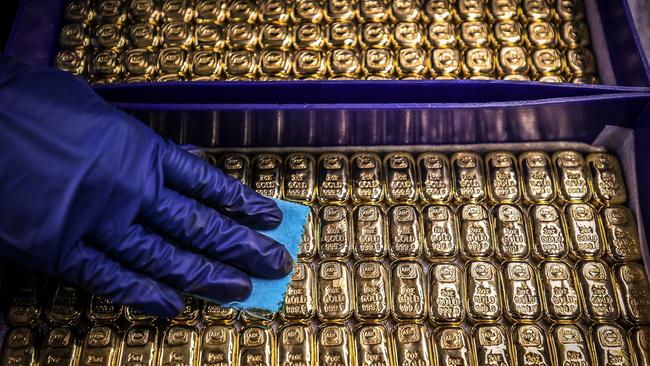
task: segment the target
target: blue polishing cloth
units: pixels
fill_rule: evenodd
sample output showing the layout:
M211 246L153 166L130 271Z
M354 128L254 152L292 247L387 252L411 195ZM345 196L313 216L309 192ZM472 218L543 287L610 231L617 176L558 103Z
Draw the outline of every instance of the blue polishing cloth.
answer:
M308 217L310 211L309 207L299 204L275 199L275 201L283 214L283 219L280 225L274 229L270 230L261 230L260 232L284 245L287 249L294 261L296 261L300 246L301 240ZM252 291L249 297L245 301L233 302L223 305L241 309L262 309L277 312L280 308L284 300L284 296L289 284L292 272L290 274L280 279L274 279L274 280L252 277Z

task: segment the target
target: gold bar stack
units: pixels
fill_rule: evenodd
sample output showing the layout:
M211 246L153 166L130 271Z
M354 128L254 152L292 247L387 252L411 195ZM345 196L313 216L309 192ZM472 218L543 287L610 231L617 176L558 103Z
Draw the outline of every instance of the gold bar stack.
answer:
M11 327L4 344L1 365L199 365L342 365L567 366L650 366L650 287L642 258L636 219L628 207L625 179L617 158L607 152L541 151L476 153L467 151L446 154L430 152L413 155L407 152L345 154L205 152L205 157L229 174L264 195L303 203L313 208L281 312L240 311L187 297L184 314L172 319L157 319L95 296L86 297L75 288L61 284L48 290L43 279L29 280L15 292L6 317Z
M303 79L311 80L460 79L595 83L599 82L583 0L260 0L68 0L58 43L60 49L54 61L56 67L99 83L201 80L280 80Z

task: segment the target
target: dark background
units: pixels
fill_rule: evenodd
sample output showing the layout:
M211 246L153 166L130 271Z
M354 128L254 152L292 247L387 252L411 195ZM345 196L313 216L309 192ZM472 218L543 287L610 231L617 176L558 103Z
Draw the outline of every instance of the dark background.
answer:
M13 23L18 6L20 0L2 0L2 5L0 5L0 13L2 16L0 22L0 52L3 52Z

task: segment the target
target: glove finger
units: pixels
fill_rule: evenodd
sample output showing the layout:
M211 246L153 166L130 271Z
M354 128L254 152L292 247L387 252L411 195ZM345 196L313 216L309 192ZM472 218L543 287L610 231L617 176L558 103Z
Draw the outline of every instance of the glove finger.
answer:
M248 276L241 270L217 261L211 260L199 254L184 250L168 242L163 238L148 231L144 227L137 225L132 225L124 236L111 238L102 248L105 252L133 270L147 275L177 290L207 298L218 302L241 301L250 295L252 285Z
M241 269L250 274L268 278L280 278L288 274L292 266L291 256L283 245L270 238L242 225L194 200L181 195L174 191L164 188L159 192L157 205L150 211L143 211L141 218L145 224L158 232L179 242L192 247L213 258Z
M171 317L176 316L182 312L184 305L182 297L176 292L167 286L141 274L137 273L125 268L102 252L79 241L70 252L61 256L58 267L58 276L65 280L78 286L94 294L108 298L117 303L132 306L146 313L164 317Z
M278 226L282 219L282 214L273 200L260 195L250 188L243 185L237 180L229 176L202 159L181 149L170 142L166 142L163 148L162 157L165 185L170 187L188 196L203 202L209 206L215 207L233 219L245 225L260 229L268 229Z

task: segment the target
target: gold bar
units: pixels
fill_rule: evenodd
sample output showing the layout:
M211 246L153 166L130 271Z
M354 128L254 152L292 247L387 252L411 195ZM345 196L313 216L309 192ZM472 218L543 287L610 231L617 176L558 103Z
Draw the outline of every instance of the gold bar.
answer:
M534 0L523 0L521 5L524 17L530 21L535 21L551 19L553 13L551 7L550 2L546 1Z
M214 80L218 80L222 72L221 56L217 52L209 50L197 50L190 55L191 71L191 75L194 79L201 78L205 78Z
M222 306L212 302L208 301L204 301L203 308L201 314L203 319L209 324L233 324L237 319L239 313L238 309L230 307Z
M286 292L283 306L281 312L283 319L288 320L309 320L316 314L316 281L314 271L308 263L296 262L294 266L292 277Z
M319 0L297 0L293 2L290 13L291 19L296 23L304 21L305 22L319 23L323 18L323 6Z
M231 50L227 50L223 59L225 72L227 81L245 81L252 80L256 77L258 61L257 60L257 55L254 51L242 49L240 50Z
M330 49L327 53L326 66L331 79L351 80L355 80L361 70L360 61L360 56L356 50L347 48L338 48L334 49Z
M95 326L89 329L86 335L83 346L80 359L80 365L91 365L112 366L116 364L119 350L118 349L118 337L117 329L111 325Z
M245 185L249 185L249 170L250 162L248 158L245 154L235 153L227 153L222 155L219 161L218 165L221 170L228 175L238 180Z
M132 323L148 323L154 321L157 317L141 312L143 311L138 310L131 306L125 306L124 313L127 320Z
M281 24L285 24L289 19L289 6L287 1L281 0L268 0L262 1L259 5L259 22L264 22Z
M563 21L567 21L583 19L585 15L582 1L576 0L567 0L563 1L556 2L555 12L559 19Z
M199 352L199 366L204 366L235 365L238 352L238 336L236 328L231 325L207 325L202 332L202 343Z
M94 295L90 299L86 311L86 316L92 321L98 323L102 322L111 323L115 323L121 318L123 311L123 306L115 303L106 298Z
M225 46L226 41L222 26L211 23L207 23L205 24L197 24L194 29L194 37L197 49L209 51L222 52ZM220 65L220 71L222 68Z
M613 324L597 324L591 327L591 337L593 344L595 359L599 366L606 366L615 363L621 366L633 366L632 356L628 339L627 332L617 325Z
M389 275L382 263L378 261L357 261L354 267L354 279L356 294L356 299L354 311L355 317L360 321L379 321L387 318L390 313L390 290Z
M87 24L93 19L96 14L93 8L92 3L85 0L73 0L67 2L65 6L64 13L64 20L68 22L75 23L80 23Z
M227 13L227 2L220 0L197 0L195 4L195 9L196 17L195 21L200 24L203 23L215 23L219 24L223 23L226 19Z
M136 49L131 49L123 53L121 62L123 63L125 74L130 77L134 77L141 76L150 79L156 70L156 66L153 52L143 48L134 48Z
M460 31L459 38L461 42L460 48L468 48L487 47L489 42L489 32L487 23L480 21L465 21L460 24L459 31Z
M313 202L316 196L315 185L315 158L309 154L303 153L294 153L287 156L285 160L284 173L284 198L288 200L300 202L309 204Z
M429 276L430 280L429 287L429 316L432 322L437 323L459 323L463 321L465 313L465 307L463 298L465 294L465 275L460 267L454 264L443 263L431 265ZM436 338L436 342L444 342L445 340Z
M456 199L461 202L479 202L485 199L486 193L483 163L482 158L477 153L469 152L454 153L451 157L452 174L456 196Z
M379 259L384 257L387 252L387 245L386 240L387 232L385 218L385 214L381 207L376 205L359 205L353 209L354 239L354 256L358 259Z
M57 69L71 73L75 75L84 75L87 71L88 63L88 59L87 55L84 51L78 50L62 50L57 53L55 59L55 65Z
M521 195L519 185L519 171L517 165L515 156L511 153L502 151L488 153L485 157L487 188L489 199L496 203L514 203L520 200Z
M253 159L251 173L251 187L258 192L257 193L273 198L281 198L282 182L282 159L277 154L258 154Z
M352 316L354 307L354 289L349 267L343 262L330 260L321 262L319 266L317 282L318 296L318 317L323 321L343 321L348 319Z
M162 366L193 365L197 362L198 358L199 340L199 335L195 328L185 325L171 325L164 332L162 343L159 353L158 365Z
M372 49L372 47L386 47L390 46L391 40L391 34L389 25L384 23L378 23L371 22L362 24L358 34L359 42L362 48L367 48Z
M78 364L81 349L79 341L71 328L67 326L53 328L48 332L41 350L40 349L39 366L73 366Z
M160 29L156 25L144 22L145 23L138 23L134 24L129 27L129 37L130 47L135 48L143 48L152 51L162 43L162 37L160 34Z
M587 338L584 332L579 326L570 324L564 325L556 325L552 326L550 331L551 337L554 341L554 345L557 363L559 365L566 365L571 364L589 366L595 365L592 359L588 344Z
M430 53L430 64L432 75L438 75L434 78L439 79L448 78L452 79L456 78L460 75L462 67L460 54L457 49L433 49Z
M407 48L400 48L395 52L396 58L396 68L398 76L403 77L414 77L423 78L427 73L427 54L422 48L414 47L409 47Z
M515 363L522 366L545 365L549 366L553 365L554 360L547 333L539 326L535 324L522 324L512 326L512 331L514 347Z
M255 2L250 0L235 0L230 3L227 12L227 20L231 22L246 22L251 23L255 22L258 16L258 10Z
M66 325L72 325L78 322L82 312L83 311L81 294L77 288L71 286L59 285L56 289L51 301L50 306L46 314L49 321L53 326Z
M591 182L595 200L602 205L613 205L624 204L627 200L627 192L625 183L620 164L616 156L606 153L590 153L586 158L587 165L591 174Z
M390 153L385 156L383 162L386 173L386 198L389 203L414 203L418 197L416 185L416 181L415 162L410 154L397 152L399 153Z
M523 33L521 23L515 20L502 20L494 23L494 29L492 34L494 41L497 45L506 46L521 46L523 43Z
M349 164L349 160L344 154L334 153L324 153L319 156L317 164L318 166L318 192L319 200L324 203L332 203L345 202L349 199L350 191Z
M319 231L320 257L324 259L335 258L346 258L350 256L352 249L352 236L351 229L352 225L349 211L347 206L339 205L325 205L320 208L319 216L320 226Z
M181 21L188 23L192 21L194 17L193 1L189 0L163 0L161 7L162 17L164 22Z
M20 287L17 291L17 293L11 301L8 307L6 315L7 322L11 325L16 326L28 326L40 324L40 319L42 311L42 307L39 303L39 290L36 285Z
M542 314L542 306L539 286L536 273L532 266L526 262L522 261L511 261L503 264L501 268L502 272L503 290L505 302L505 315L514 322L521 321L534 321L540 318Z
M391 20L398 22L401 21L418 21L421 15L421 8L420 1L414 0L400 0L390 2L391 4L390 14Z
M492 256L494 252L494 229L490 214L484 206L479 204L464 204L457 209L457 219L459 223L460 237L460 245L461 254L466 258L488 258Z
M133 366L152 366L156 365L158 340L158 329L152 325L136 325L128 328L123 337L121 347L121 359L118 365Z
M650 327L645 326L631 328L630 337L630 342L632 346L633 354L637 366L646 366L650 365Z
M433 365L433 350L431 350L428 340L429 336L428 332L425 326L415 323L399 323L393 327L394 354L397 365Z
M420 191L420 196L423 201L433 203L448 203L453 197L453 192L452 177L449 166L449 160L444 154L432 153L425 153L418 156L417 163L419 168L418 173L418 179Z
M495 266L489 262L481 261L471 261L466 264L466 274L467 278L466 287L467 292L466 301L467 316L471 322L496 321L500 319L502 314L502 304L500 292L500 283L498 272Z
M278 338L277 365L291 365L316 366L317 356L314 335L310 324L303 324L299 323L295 324L286 324L279 328L278 333Z
M589 29L587 23L583 21L569 21L561 24L560 29L560 41L562 46L567 49L571 49L589 47L591 41L589 33Z
M560 151L553 154L552 160L557 174L557 189L559 197L562 201L569 202L588 202L591 198L592 194L589 185L589 174L582 155L576 152L570 151Z
M590 261L580 261L577 265L576 270L582 292L583 305L585 309L585 315L591 320L595 322L606 321L615 321L619 316L619 309L616 300L609 268L605 263L597 260Z
M420 321L424 319L426 315L428 307L428 302L426 278L423 270L420 264L414 261L397 261L392 264L392 273L391 277L392 283L392 308L391 310L393 318L398 321Z
M577 291L577 287L574 272L565 262L559 261L544 261L538 266L542 292L544 300L542 301L546 317L553 321L571 321L576 320L582 315L580 298Z
M369 22L384 22L389 18L390 8L386 1L382 0L360 0L358 9L358 17L360 21Z
M585 80L589 81L592 76L596 73L596 63L595 58L591 50L584 48L568 49L565 55L567 78L570 77L577 81Z
M159 71L162 75L160 76L173 76L180 77L185 76L190 67L188 60L188 54L186 50L178 47L167 47L169 48L164 48L159 51L157 61L157 66Z
M243 49L254 50L258 42L258 32L257 27L253 24L242 22L238 22L236 23L229 23L226 28L226 35L225 44L231 49Z
M392 31L392 37L393 45L398 48L403 47L420 47L424 45L424 39L422 29L419 23L404 21L402 21L395 24Z
M350 366L354 365L353 337L347 325L343 324L323 324L318 330L317 348L319 357L318 365L323 366L331 365L346 366Z
M494 218L495 224L496 256L501 260L523 259L529 256L530 250L530 244L529 235L527 229L526 219L521 209L517 205L501 204L493 207L492 214Z
M487 365L494 364L504 366L513 366L513 355L511 339L509 335L501 325L486 324L475 326L472 331L473 342L477 358L477 365Z
M387 213L388 219L388 233L390 241L389 252L392 259L416 259L422 254L423 246L421 235L422 231L419 211L413 205L397 205L389 208Z
M602 225L598 213L594 207L589 204L577 203L573 204L567 204L564 208L564 216L567 227L568 238L569 238L570 255L577 259L591 259L601 257L605 251L605 240L602 231Z
M622 263L616 264L613 269L615 281L615 288L623 319L632 324L650 324L650 288L644 266L642 264L633 262Z
M557 46L558 40L558 36L557 31L553 23L545 20L541 20L539 21L529 22L527 28L527 35L525 39L528 47L541 49L548 48L553 48ZM560 63L562 60L560 57Z
M352 0L337 0L333 1L326 1L326 8L325 17L328 22L339 21L346 21L353 20L355 16L356 10L356 1Z
M425 256L427 260L432 261L448 259L454 258L459 253L459 241L457 224L451 207L444 205L430 205L423 208L424 224L424 231L426 238L424 249Z
M194 35L194 29L192 25L183 22L173 21L162 25L160 29L162 44L165 47L174 48L178 48L189 51L195 42Z
M483 20L486 16L485 2L481 0L458 0L456 3L457 8L456 11L458 15L463 21L478 20Z
M299 23L294 27L293 32L294 47L298 49L303 48L318 50L322 48L325 42L324 32L321 26L317 24L311 23Z
M202 306L201 301L194 297L190 295L183 295L184 304L184 308L182 313L178 316L170 319L172 323L179 324L183 324L192 325L196 324L199 319L200 311Z
M463 328L455 326L443 326L436 329L433 335L432 342L437 365L444 365L467 366L472 366L476 365L472 351L468 335Z
M425 14L425 21L435 22L436 21L452 21L455 15L455 11L452 0L427 0L423 5L424 10Z
M355 154L351 157L352 175L352 196L353 202L364 202L373 203L381 201L384 195L384 181L381 161L378 155L370 153Z
M298 254L298 258L305 261L312 261L316 257L318 250L319 245L318 240L319 239L316 233L317 229L315 219L317 215L314 209L311 208L307 218L303 233L301 237L300 249Z
M429 47L434 49L445 48L456 49L458 42L458 37L456 37L456 29L453 23L448 21L437 21L432 23L428 26L426 42Z
M516 18L519 14L518 9L518 0L491 0L490 3L490 13L488 14L492 19L497 20L503 20L512 19Z
M253 324L267 325L270 326L274 321L276 317L276 313L265 309L253 308L248 309L242 309L240 312L240 320L244 325Z
M354 333L356 360L358 366L391 366L394 362L392 351L392 340L385 326L378 324L362 324L356 329Z
M533 255L540 260L551 259L561 259L566 255L567 249L567 240L564 229L563 217L555 206L550 204L538 204L532 205L529 209L529 216L531 220L531 234L533 238Z
M63 26L60 32L59 39L59 46L64 49L78 49L82 50L89 46L91 42L90 38L87 33L86 27L82 24L75 23L71 23Z
M601 209L601 215L607 240L606 251L609 258L614 261L636 261L641 259L640 242L636 220L633 213L629 208L622 206L610 206Z
M532 74L535 76L546 75L559 75L563 70L562 55L558 49L554 48L544 48L540 49L537 49L531 52L530 57L530 62L532 70Z
M528 73L530 68L528 61L527 52L523 46L504 46L499 49L497 55L497 69L500 74L505 76L507 75L511 77L517 75L524 76Z
M287 78L291 71L292 60L292 56L290 52L276 49L263 49L259 55L259 69L262 76L259 80L269 80L269 78L280 78L277 80L282 80Z
M326 71L326 62L324 54L321 50L302 49L294 53L293 62L293 72L297 78L305 78L322 79Z
M33 329L21 327L19 328L15 328L8 332L5 337L4 346L1 359L0 360L2 365L11 366L30 366L36 364L36 351L34 339L35 333Z

